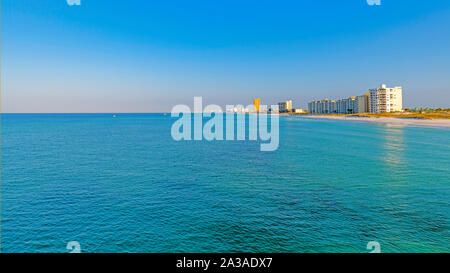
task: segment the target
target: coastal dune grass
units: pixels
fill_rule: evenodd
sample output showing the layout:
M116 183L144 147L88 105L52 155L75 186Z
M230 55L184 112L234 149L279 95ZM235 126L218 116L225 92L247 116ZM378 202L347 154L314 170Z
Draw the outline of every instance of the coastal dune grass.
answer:
M384 118L388 117L399 118L404 118L427 119L450 119L450 111L436 111L430 112L432 111L426 112L425 111L419 112L409 111L405 111L403 112L380 113L367 113L345 114L317 114L320 115L338 116L357 117L367 117Z

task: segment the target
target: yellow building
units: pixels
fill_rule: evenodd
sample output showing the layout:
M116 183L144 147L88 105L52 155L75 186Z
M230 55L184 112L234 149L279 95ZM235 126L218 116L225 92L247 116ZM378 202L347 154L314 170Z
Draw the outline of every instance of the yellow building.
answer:
M255 112L260 112L260 100L261 99L257 98L253 100L253 104L254 106Z

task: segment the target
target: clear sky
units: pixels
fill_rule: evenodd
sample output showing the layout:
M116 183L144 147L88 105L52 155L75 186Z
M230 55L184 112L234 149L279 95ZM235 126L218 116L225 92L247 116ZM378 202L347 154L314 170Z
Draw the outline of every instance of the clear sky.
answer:
M404 106L450 107L450 0L381 0L381 6L369 6L365 0L256 0L179 0L125 0L81 0L80 6L69 6L65 0L2 0L1 5L1 103L3 112L156 112L169 111L177 103L192 105L194 96L203 96L205 104L250 104L253 97L260 97L263 104L272 104L291 98L295 107L306 107L308 101L322 98L336 99L362 94L384 82L389 86L402 85L404 89Z

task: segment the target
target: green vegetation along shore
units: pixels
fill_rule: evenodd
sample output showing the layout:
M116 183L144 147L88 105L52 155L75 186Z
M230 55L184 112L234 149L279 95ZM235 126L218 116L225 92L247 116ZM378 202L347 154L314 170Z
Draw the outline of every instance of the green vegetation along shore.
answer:
M419 109L406 109L402 112L380 113L368 113L346 114L306 114L309 115L331 116L354 117L366 117L385 118L389 117L396 118L404 118L427 119L450 119L450 109Z

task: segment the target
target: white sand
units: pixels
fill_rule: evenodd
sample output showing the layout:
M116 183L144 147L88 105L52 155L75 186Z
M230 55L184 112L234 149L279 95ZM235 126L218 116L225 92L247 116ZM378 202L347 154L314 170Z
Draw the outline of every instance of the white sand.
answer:
M424 126L433 127L446 128L450 129L450 119L419 119L399 118L383 117L379 118L373 117L352 117L348 116L316 115L307 115L302 117L311 118L327 119L340 120L346 120L366 122L375 122L380 123L400 125L407 126Z

